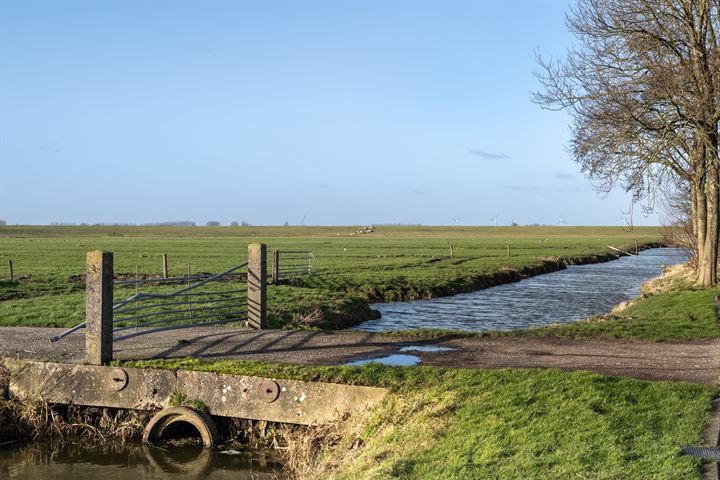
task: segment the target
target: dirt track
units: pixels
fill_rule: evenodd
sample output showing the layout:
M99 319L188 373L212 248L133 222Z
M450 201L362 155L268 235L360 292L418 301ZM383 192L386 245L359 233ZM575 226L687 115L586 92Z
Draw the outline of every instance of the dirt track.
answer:
M270 330L261 331L205 327L188 330L177 330L144 335L116 343L115 359L134 359L193 357L211 360L225 359L260 360L288 363L326 365L344 364L352 360L378 357L397 352L402 346L431 344L452 347L454 351L433 353L407 352L421 357L424 365L472 368L534 367L581 370L653 380L668 380L712 384L718 384L720 369L720 339L677 343L660 343L594 340L576 340L548 337L486 337L444 338L429 340L346 331L334 332L322 331ZM81 362L84 344L83 331L75 333L52 345L47 338L63 330L54 328L4 327L0 329L0 355L32 359Z

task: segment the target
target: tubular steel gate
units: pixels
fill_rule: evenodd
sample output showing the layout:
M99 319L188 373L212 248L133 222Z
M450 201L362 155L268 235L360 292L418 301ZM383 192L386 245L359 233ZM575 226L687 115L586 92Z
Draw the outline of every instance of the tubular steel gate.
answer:
M86 328L86 363L101 364L109 362L112 358L112 343L153 332L237 322L247 322L248 326L259 329L266 328L266 246L261 244L248 245L248 261L219 273L171 278L152 278L129 280L113 280L113 257L111 252L89 252L86 279L86 321L50 338L51 342L55 342L80 329ZM113 303L113 296L125 293L123 300ZM130 288L135 291L128 296ZM178 288L183 282L187 285Z
M313 253L307 250L274 250L272 253L272 280L273 284L277 284L304 276L310 275L312 271Z
M153 293L137 292L128 298L113 305L113 315L114 333L125 332L119 336L114 336L114 341L118 341L142 334L166 330L243 321L247 321L247 290L245 286L248 272L234 273L247 267L247 262L214 275L187 277L188 286L166 293ZM114 281L115 286L133 286L157 284L168 280L145 279L145 280ZM127 332L138 327L153 327L139 331ZM201 280L191 285L190 279ZM243 283L243 288L237 288L239 283ZM178 278L181 282L186 279Z

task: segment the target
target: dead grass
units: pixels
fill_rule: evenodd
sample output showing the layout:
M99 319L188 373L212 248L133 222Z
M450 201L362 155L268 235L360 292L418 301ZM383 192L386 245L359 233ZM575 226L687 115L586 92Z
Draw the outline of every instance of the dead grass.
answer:
M644 283L640 288L642 295L648 296L682 290L689 290L694 284L694 275L692 267L688 264L679 264L669 267L665 267L661 275Z
M0 401L0 438L9 440L21 438L34 439L65 439L70 437L92 442L114 441L123 444L141 438L144 427L149 420L151 413L142 411L72 406L51 405L45 402L12 400L14 401Z
M286 471L294 478L354 478L358 472L363 472L363 478L384 478L392 475L397 457L410 456L417 450L429 446L433 438L443 430L447 416L457 407L458 395L452 392L443 392L443 395L428 396L424 393L408 393L390 396L371 411L356 414L333 424L316 427L305 435L296 438L289 444L285 462ZM416 441L406 442L408 435ZM345 472L351 464L351 473Z
M7 391L9 387L10 373L8 369L4 366L0 364L0 400L4 400L7 399Z
M689 290L694 284L694 273L692 267L688 264L680 264L664 268L660 276L649 280L640 286L641 296L620 303L613 307L610 313L604 317L609 318L613 315L619 314L645 297L683 290Z

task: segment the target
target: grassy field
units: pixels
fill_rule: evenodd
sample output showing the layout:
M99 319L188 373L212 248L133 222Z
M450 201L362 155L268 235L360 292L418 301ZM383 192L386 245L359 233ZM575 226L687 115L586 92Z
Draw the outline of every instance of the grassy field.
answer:
M361 367L314 367L226 361L208 363L195 360L129 362L130 366L176 369L180 368L236 374L346 383L389 387L394 394L368 417L343 426L333 447L324 446L303 478L372 479L391 478L418 479L475 479L498 478L558 479L575 478L610 479L696 479L699 462L680 453L680 446L702 443L702 434L715 389L682 383L654 382L615 378L583 372L563 372L555 370L473 370L426 367L402 368L371 364Z
M293 286L269 288L270 317L274 327L293 323L307 326L338 327L370 317L367 302L435 297L474 290L558 268L558 262L577 263L610 258L608 245L627 248L661 241L660 228L636 228L632 231L610 227L379 227L371 234L355 235L356 227L24 227L2 226L0 230L0 280L0 321L0 325L68 326L83 320L83 283L76 278L84 273L86 251L98 249L114 251L115 273L129 276L161 273L161 254L168 254L171 275L220 271L246 260L247 243L264 242L270 249L308 249L314 253L313 275ZM9 282L8 260L12 260L17 281Z
M300 477L349 479L392 478L420 479L513 478L561 479L568 478L618 479L622 478L697 479L699 462L680 453L681 445L702 444L702 432L717 388L686 384L615 378L591 373L550 370L476 370L427 367L399 368L371 364L361 367L317 367L233 361L159 360L125 363L137 367L196 369L223 373L323 381L388 387L394 394L367 417L353 419L341 425L333 441L322 446ZM73 325L83 318L83 284L72 277L83 274L85 251L101 248L115 252L115 271L122 274L159 274L161 253L169 254L171 273L202 272L216 272L245 260L247 243L265 242L269 249L308 249L314 252L313 276L296 285L270 286L269 303L273 324L338 327L369 315L368 301L425 298L475 289L558 268L559 263L591 262L610 258L607 246L628 247L661 241L660 229L584 228L379 228L370 234L352 237L353 227L211 228L97 228L1 227L0 232L0 278L8 259L12 258L19 281L0 283L0 325ZM576 324L501 334L623 338L659 341L720 337L713 299L717 292L682 287L641 299L622 311ZM309 324L301 319L320 309L322 322Z

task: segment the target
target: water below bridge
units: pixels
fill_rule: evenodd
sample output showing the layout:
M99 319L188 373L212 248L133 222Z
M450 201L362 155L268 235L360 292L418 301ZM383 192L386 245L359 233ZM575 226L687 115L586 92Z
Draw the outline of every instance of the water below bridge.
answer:
M0 446L0 478L10 480L82 480L86 479L125 480L153 479L162 480L226 480L244 478L276 480L284 478L278 464L255 453L244 453L233 450L211 449L187 446L166 448L135 444L90 446L73 444L54 445L48 442L31 442Z
M614 306L639 294L641 284L661 273L663 266L686 262L685 250L666 248L656 248L643 251L637 256L624 256L615 261L597 264L570 266L566 269L525 279L519 282L511 283L469 293L429 300L375 304L371 307L380 311L383 317L360 324L356 329L375 332L427 328L473 331L490 330L508 330L540 326L556 323L569 323L607 312Z

